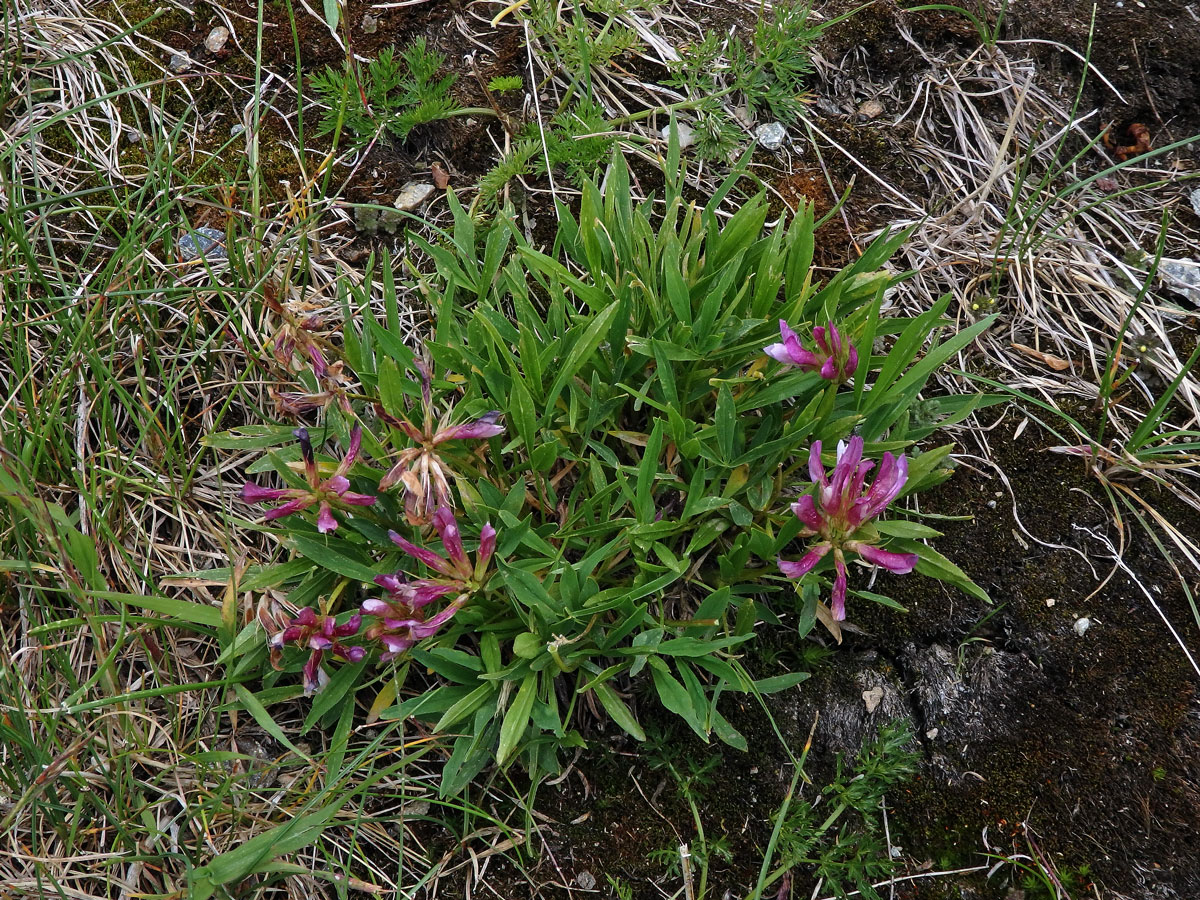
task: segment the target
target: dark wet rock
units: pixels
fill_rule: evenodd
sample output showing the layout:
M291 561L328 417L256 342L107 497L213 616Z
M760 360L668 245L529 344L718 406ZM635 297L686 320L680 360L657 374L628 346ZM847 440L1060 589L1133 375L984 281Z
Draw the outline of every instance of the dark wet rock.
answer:
M774 711L785 740L795 749L803 747L817 717L817 725L813 735L813 746L817 751L854 756L883 726L911 719L911 710L899 672L875 652L847 653L813 687L783 695Z
M174 74L181 74L189 70L193 64L191 57L185 52L177 51L172 53L168 61L167 66L168 70Z

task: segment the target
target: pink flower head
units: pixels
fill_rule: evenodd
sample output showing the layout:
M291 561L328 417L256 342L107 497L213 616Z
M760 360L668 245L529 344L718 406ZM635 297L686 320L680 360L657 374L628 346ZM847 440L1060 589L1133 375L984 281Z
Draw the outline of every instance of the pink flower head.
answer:
M441 506L434 515L433 522L448 556L444 557L428 549L416 546L394 531L388 533L391 540L407 554L424 563L431 569L456 583L467 584L482 576L495 549L496 537L495 529L487 522L480 531L479 549L475 564L471 563L464 550L457 522L449 507Z
M448 441L487 439L504 433L504 426L499 424L500 411L492 411L471 422L454 425L448 424L449 412L439 422L435 422L432 395L432 371L425 362L417 361L416 366L421 377L422 391L422 425L420 429L410 421L393 416L377 404L376 413L391 426L403 432L416 446L404 449L396 462L380 481L380 489L386 490L400 482L405 488L405 519L412 525L428 524L437 508L452 504L449 476L454 473L438 449Z
M439 597L457 590L454 585L419 581L410 583L401 582L397 590L389 589L388 599L367 599L362 605L362 614L376 617L377 621L366 629L365 635L368 639L379 640L385 649L380 660L387 661L405 652L419 641L436 633L465 604L468 594L461 594L439 612L427 619L425 607ZM394 580L398 576L378 576L375 582L386 587L385 581Z
M852 344L844 340L832 322L824 326L813 326L813 337L816 349L812 351L805 349L796 334L784 320L780 320L781 342L769 345L763 349L767 355L782 363L798 367L804 371L818 372L822 378L839 383L848 382L858 366L858 352Z
M295 429L294 435L300 443L308 486L304 488L265 488L250 482L244 484L241 494L243 500L249 503L272 502L279 500L286 501L265 513L264 519L270 521L297 513L314 505L318 506L317 527L322 534L336 530L338 523L332 512L333 507L344 508L371 505L377 499L373 496L352 492L347 474L357 458L361 444L361 428L356 425L351 434L350 444L344 457L330 476L324 479L320 477L311 440L306 428Z
M362 619L361 614L355 613L345 623L338 625L335 618L329 615L318 615L311 607L305 607L291 620L279 621L278 616L274 621L260 613L260 617L270 633L268 640L272 665L279 669L283 650L289 644L312 651L303 668L303 682L306 695L311 695L329 681L321 663L326 653L351 662L358 662L366 655L362 646L345 646L340 639L356 635L359 631Z
M367 629L366 636L381 641L385 650L380 659L388 660L406 651L418 641L434 634L466 603L472 593L482 588L486 580L486 571L496 545L496 530L488 523L482 527L475 562L471 561L464 550L457 522L448 507L440 507L434 515L433 523L440 536L447 555L443 556L412 543L395 532L388 533L394 543L412 557L422 562L437 575L410 581L401 573L377 576L374 581L388 592L387 599L369 599L362 604L362 614L376 617L378 621ZM455 598L438 613L426 619L426 607L449 594Z
M815 441L810 451L809 470L816 491L803 495L791 508L805 526L800 534L804 537L820 536L820 540L798 561L778 560L780 569L788 578L800 578L812 571L827 553L833 551L835 575L830 609L835 620L844 620L847 576L844 552L849 550L868 562L882 567L895 574L910 573L918 561L917 555L887 551L877 546L881 538L871 523L899 494L907 480L908 466L904 454L897 457L885 451L873 484L865 489L865 479L875 463L862 459L863 439L855 436L846 444L839 444L836 464L828 477L821 460L821 441Z

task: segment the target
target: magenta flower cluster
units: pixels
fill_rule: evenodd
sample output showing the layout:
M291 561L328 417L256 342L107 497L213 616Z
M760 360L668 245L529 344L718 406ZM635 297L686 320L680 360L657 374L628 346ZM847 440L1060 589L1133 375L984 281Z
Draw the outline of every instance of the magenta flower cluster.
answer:
M351 662L358 662L364 658L366 651L362 646L346 646L341 639L352 637L360 631L362 616L356 613L340 626L331 615L321 615L311 608L303 608L292 620L284 622L278 631L272 627L281 623L264 622L269 631L273 631L268 638L272 665L279 668L283 649L288 643L312 651L303 668L303 684L306 695L310 695L319 690L329 679L321 665L326 653Z
M435 514L434 523L447 553L445 557L410 542L395 532L389 532L392 541L411 556L425 564L435 574L410 581L403 572L377 576L374 581L388 593L386 599L366 599L360 610L339 626L333 616L319 614L311 608L304 608L291 620L262 621L270 633L268 642L273 665L279 667L283 648L289 644L312 651L303 669L303 681L306 695L319 690L328 679L321 665L326 653L351 662L359 662L367 653L363 646L347 646L342 639L358 636L365 616L376 619L360 634L364 639L379 642L383 649L379 659L387 661L407 651L418 641L432 636L454 616L487 581L487 569L496 545L496 530L487 522L481 530L478 553L473 564L465 552L456 519L448 508L442 507ZM427 608L433 602L453 594L453 599L437 613L427 618Z
M471 562L464 550L457 522L448 507L441 507L435 512L433 522L448 555L444 556L413 544L394 531L388 533L391 540L409 555L425 564L435 574L409 582L403 573L376 576L375 582L387 591L387 599L369 599L362 604L362 613L376 617L378 621L366 631L367 638L379 640L385 649L381 659L388 660L406 651L419 640L431 635L447 622L486 581L486 571L496 546L496 532L489 522L482 526L475 563ZM424 618L424 608L434 601L453 594L455 598L438 613L428 619Z
M356 663L366 656L366 648L345 643L356 635L382 645L381 660L390 660L441 629L487 581L489 563L495 551L497 534L490 522L482 527L475 562L466 555L457 521L450 507L450 487L445 467L436 452L445 441L488 438L504 432L495 412L469 423L434 425L429 369L421 365L424 429L386 415L386 419L419 445L401 452L399 461L380 481L381 490L403 482L407 517L412 524L432 523L445 549L445 557L415 544L394 531L388 533L393 543L430 570L426 577L410 579L404 572L377 576L374 582L387 592L383 599L367 599L358 611L341 625L332 617L307 607L290 617L277 611L259 616L268 633L272 664L279 667L286 645L310 651L303 670L304 689L310 695L329 680L322 666L327 655ZM325 535L340 527L334 512L376 504L377 497L352 491L349 476L361 450L362 430L355 424L346 454L327 477L322 477L308 430L301 428L293 432L301 447L306 485L302 487L269 488L247 481L240 494L249 503L279 503L263 515L268 522L317 507L316 528ZM318 348L309 347L318 376L329 373ZM451 597L443 608L429 616L430 604ZM363 630L364 616L375 620Z
M334 507L345 509L356 506L368 506L376 503L376 497L350 491L350 483L347 476L358 455L361 444L361 429L356 425L352 432L349 448L332 475L324 479L320 477L311 440L307 429L299 428L293 433L300 443L308 488L265 488L250 482L245 483L241 493L242 499L249 503L284 501L281 505L265 512L264 519L270 521L300 512L318 504L317 529L324 534L339 528L332 511Z
M840 384L849 381L858 368L858 351L852 344L844 339L831 321L824 326L815 326L812 331L815 350L805 349L796 334L784 320L780 320L781 342L769 345L763 349L767 355L783 364L795 366L804 371L817 372L823 378Z
M833 619L844 620L847 588L846 551L896 574L911 572L919 558L914 554L890 552L879 547L880 535L872 523L899 494L907 480L908 469L906 457L884 453L871 487L865 488L866 477L875 464L862 458L864 443L857 435L846 444L839 444L836 462L831 474L827 477L821 458L821 441L813 442L809 459L809 472L816 491L804 495L791 508L804 525L801 536L820 538L799 561L778 560L779 568L789 578L800 578L812 571L825 556L832 551L835 571L831 607Z

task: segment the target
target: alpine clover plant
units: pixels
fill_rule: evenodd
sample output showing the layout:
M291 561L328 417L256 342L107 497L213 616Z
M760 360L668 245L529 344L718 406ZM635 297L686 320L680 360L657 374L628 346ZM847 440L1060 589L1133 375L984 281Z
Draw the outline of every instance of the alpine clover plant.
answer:
M765 197L750 197L725 221L716 213L738 180L733 174L704 207L684 200L678 140L671 140L662 200L634 203L625 160L615 153L603 183L585 182L577 216L560 206L558 234L548 253L529 244L508 216L484 232L450 192L453 231L435 244L413 235L438 268L425 283L437 324L422 356L400 340L392 267L386 254L373 261L362 287L348 287L342 360L368 401L349 415L336 403L319 410L327 432L346 441L363 429L358 463L321 463L377 502L342 512L338 530L321 532L308 512L270 522L296 558L243 572L240 590L271 591L316 615L361 614L366 660L342 667L314 702L313 721L340 716L339 701L361 687L366 664L385 656L390 667L366 699L373 718L417 717L458 736L443 772L443 791L456 792L487 764L519 758L534 778L556 768L558 749L583 743L578 720L604 715L637 740L646 738L627 689L636 678L699 735L745 749L747 741L722 714L722 694L779 690L804 680L801 671L752 680L738 660L758 621L789 619L802 637L832 613L818 599L829 568L806 564L800 592L775 563L801 553L805 536L820 538L809 553L832 554L835 606L851 595L879 601L853 562L927 574L983 595L961 570L925 542L939 532L905 517L895 500L948 478L948 446L920 446L940 424L960 420L980 404L980 397L927 397L919 421L909 414L931 374L986 327L983 321L940 342L948 297L917 318L880 320L880 299L891 278L879 269L906 236L881 236L853 263L819 286L811 269L815 225L811 205L768 229ZM804 333L819 321L816 343L836 365L782 365L765 352L782 320ZM262 463L291 478L290 429L266 425L212 437L217 447L283 447ZM829 480L821 467L821 447L849 441ZM381 321L367 300L375 277L389 300ZM440 475L423 482L421 455L436 453ZM254 665L257 643L244 641L236 671ZM864 487L870 457L882 455L874 484ZM804 500L806 464L819 493ZM428 549L435 530L446 554ZM432 527L423 523L433 497Z
M779 567L788 578L803 578L832 550L836 575L833 582L831 612L835 621L844 620L847 588L846 550L852 551L868 562L896 574L912 572L919 559L917 554L889 552L877 546L881 536L871 523L900 493L907 479L907 460L902 453L898 458L885 451L878 473L869 490L863 490L866 476L875 463L862 457L864 443L861 437L855 436L846 444L839 444L836 464L831 477L827 477L821 461L821 441L814 442L809 456L809 470L816 492L804 494L791 508L804 527L801 537L819 536L822 540L811 547L801 560L793 563L780 558Z

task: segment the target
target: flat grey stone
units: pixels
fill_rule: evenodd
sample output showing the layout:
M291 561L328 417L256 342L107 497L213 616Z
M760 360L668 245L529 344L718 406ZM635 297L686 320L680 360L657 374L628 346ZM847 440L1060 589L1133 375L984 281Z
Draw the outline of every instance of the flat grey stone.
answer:
M396 208L403 211L412 211L418 208L430 198L436 190L435 186L427 182L411 181L403 185L394 203Z
M195 229L195 233L186 233L180 236L177 242L177 251L182 261L191 261L204 257L211 259L224 259L228 257L227 249L224 245L225 233L212 227L204 226Z
M1200 304L1200 263L1186 259L1173 259L1163 258L1160 263L1158 272L1160 276L1171 290L1181 294L1194 303Z

